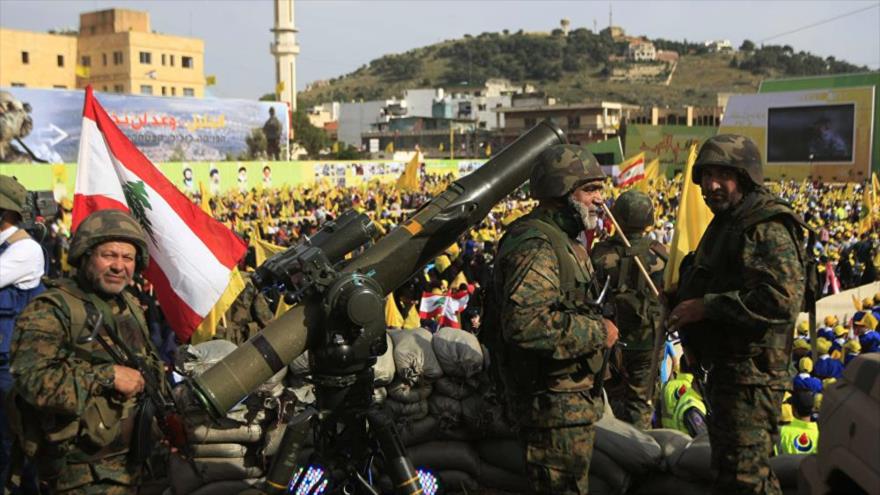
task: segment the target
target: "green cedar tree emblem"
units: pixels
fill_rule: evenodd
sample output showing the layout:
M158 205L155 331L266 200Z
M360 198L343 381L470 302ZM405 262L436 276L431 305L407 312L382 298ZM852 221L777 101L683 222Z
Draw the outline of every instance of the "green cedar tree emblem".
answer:
M145 212L146 209L153 210L146 191L144 181L131 181L123 184L123 192L127 203L131 211L132 216L136 219L147 234L155 246L158 247L154 235L152 225Z

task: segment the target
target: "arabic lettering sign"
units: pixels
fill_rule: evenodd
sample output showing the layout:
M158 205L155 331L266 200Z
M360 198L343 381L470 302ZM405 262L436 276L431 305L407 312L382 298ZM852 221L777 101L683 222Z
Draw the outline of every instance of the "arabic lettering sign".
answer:
M695 142L699 146L707 139L715 135L718 130L714 127L687 126L667 125L661 126L639 125L628 125L626 129L626 146L625 156L630 157L641 152L645 152L645 162L648 163L658 157L661 164L666 165L669 170L677 170L683 168L687 159L689 146Z
M96 97L123 133L153 162L186 161L206 161L243 158L248 154L247 137L256 129L262 129L269 119L271 107L280 124L282 148L288 141L289 131L287 105L280 102L263 102L244 100L208 98L204 99L127 95L96 92ZM81 128L84 90L76 90L15 88L1 88L30 106L34 129L22 141L39 158L52 163L76 162Z

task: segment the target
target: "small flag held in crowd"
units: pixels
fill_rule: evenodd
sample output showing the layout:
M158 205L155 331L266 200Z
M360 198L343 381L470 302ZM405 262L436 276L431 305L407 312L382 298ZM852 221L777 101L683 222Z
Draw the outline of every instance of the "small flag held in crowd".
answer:
M645 154L642 152L626 160L619 165L620 173L618 176L618 187L622 188L627 187L645 178Z
M131 213L147 233L150 259L145 275L155 288L156 296L168 321L180 339L186 343L212 310L222 315L243 287L236 266L248 247L234 233L195 205L157 169L118 128L94 96L92 86L87 86L85 95L72 222L73 230L92 212L104 209L118 209Z
M403 172L397 182L397 187L402 190L407 191L416 191L419 187L419 175L420 159L421 155L420 152L416 151L411 159L407 164Z

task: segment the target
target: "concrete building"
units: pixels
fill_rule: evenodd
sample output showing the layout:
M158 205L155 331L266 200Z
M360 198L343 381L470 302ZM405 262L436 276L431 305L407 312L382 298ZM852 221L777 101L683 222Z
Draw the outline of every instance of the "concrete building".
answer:
M123 9L110 9L80 14L80 29L76 36L62 36L2 29L0 41L0 85L18 84L29 87L50 87L83 88L90 83L97 91L164 96L182 96L203 97L205 84L204 67L204 43L200 39L153 33L148 13Z
M433 117L433 107L436 101L442 99L446 96L443 88L420 88L418 89L408 89L404 91L404 100L406 104L407 111L406 115L416 117Z
M313 126L320 128L324 128L327 123L338 121L340 110L340 102L331 102L313 106L307 111L308 119Z
M627 51L627 59L635 61L652 61L656 59L656 50L654 45L651 41L638 40L634 40L629 43Z
M294 0L274 0L274 26L271 30L274 34L274 40L270 46L270 50L275 59L276 81L276 93L280 101L288 103L293 111L297 109L296 100L296 57L299 52L299 47L296 42L295 35L297 31L294 20Z
M339 108L338 141L346 145L361 147L361 134L371 130L371 124L389 120L384 110L389 106L401 107L399 100L376 100L372 101L362 102L341 103Z
M705 126L718 127L720 124L723 113L723 107L704 107L685 106L676 108L643 107L629 114L628 123L636 124L659 125Z
M485 154L483 150L488 141L488 132L477 129L475 120L467 119L435 117L407 116L373 124L371 131L362 133L362 150L376 150L376 157L389 158L388 150L398 151L420 149L424 157L435 158L447 158L451 155L457 157L473 157L482 158ZM450 154L450 146L455 149Z
M0 28L0 86L71 89L76 88L77 36L48 34Z
M561 128L566 134L570 143L581 144L603 140L618 135L621 126L631 115L639 110L638 106L615 102L601 101L602 102L556 105L548 103L535 106L514 106L495 109L496 112L504 114L506 126L492 133L493 148L501 149L502 145L508 144L541 121L549 119Z

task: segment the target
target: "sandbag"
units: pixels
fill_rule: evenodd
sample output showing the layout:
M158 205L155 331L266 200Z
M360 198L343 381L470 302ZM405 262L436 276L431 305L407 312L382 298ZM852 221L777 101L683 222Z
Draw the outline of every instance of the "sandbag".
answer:
M441 422L435 435L437 440L445 440L466 442L471 443L474 439L472 433L462 425L450 425L445 428Z
M452 398L460 400L475 394L476 390L469 382L461 379L448 376L444 376L436 381L434 384L434 393L440 394Z
M529 483L523 471L517 472L508 471L482 462L477 480L481 487L486 488L492 488L509 492L525 492L529 490Z
M316 400L314 393L314 385L300 376L290 375L287 380L287 389L296 399L298 404L304 405L309 404L313 404Z
M784 454L769 458L769 463L771 468L779 480L782 488L797 488L798 484L797 480L799 468L801 463L806 457L806 455L796 454Z
M246 407L244 408L237 408L227 413L226 418L242 424L246 424L259 423L265 421L267 416L267 408L250 408Z
M605 416L596 424L595 450L600 450L609 456L627 472L633 475L640 475L659 468L662 458L660 446L653 438L630 424L612 417Z
M685 448L681 450L677 457L667 463L671 473L678 477L689 480L712 482L716 477L711 467L711 447L708 434L703 434L694 438Z
M425 418L429 413L428 401L422 401L410 404L398 402L389 398L385 402L385 404L391 412L395 419L408 419L413 420Z
M247 458L196 458L194 461L204 481L236 480L261 477L263 474L263 469L255 460Z
M288 425L285 423L276 423L267 428L261 454L265 457L271 457L275 455L280 447L281 441Z
M690 436L675 429L654 429L645 431L645 433L652 437L657 442L661 449L661 455L662 459L660 468L665 471L669 471L670 462L674 461L683 449L687 447L692 440Z
M263 430L259 424L241 425L236 428L227 428L225 429L215 428L205 425L197 425L187 430L187 437L190 442L195 443L249 443L259 441L262 435Z
M681 478L669 473L653 473L628 491L630 495L703 495L711 493L711 482L704 482L692 481Z
M435 439L439 423L437 419L431 416L429 416L413 421L403 422L397 425L397 429L401 440L405 446L409 446L427 442Z
M484 465L489 464L509 472L526 473L526 458L524 446L517 439L485 439L476 443L476 450Z
M394 381L386 387L389 397L394 400L403 403L415 403L426 400L430 396L433 389L431 383L426 383L413 385L403 380L399 379Z
M446 470L452 470L465 472L474 477L479 477L480 461L479 456L469 443L456 441L432 441L418 445L407 448L408 454L414 466L424 468L434 472Z
M199 375L211 367L236 349L237 345L229 341L220 339L203 342L195 345L184 345L179 348L176 359L176 368L182 370L189 376L194 377Z
M456 427L461 423L462 417L462 406L460 401L438 394L433 394L428 399L429 412L433 417L437 418L442 429L448 429Z
M594 447L589 469L590 484L589 493L600 493L625 494L631 483L631 476L622 465L618 464L611 456L602 451L598 450ZM600 488L600 483L593 487L595 478L599 478L608 486Z
M244 491L251 489L262 480L255 478L255 479L227 481L220 481L209 483L194 491L189 495L238 495Z
M373 366L374 380L374 385L383 386L388 385L393 380L395 373L395 366L393 352L393 341L390 335L386 334L387 348L385 353L378 357L376 362Z
M432 342L433 349L444 375L466 378L470 377L482 371L483 363L483 356L479 341L475 335L464 330L448 327L442 327L433 335Z
M467 473L453 470L445 470L436 473L439 479L440 485L444 491L443 493L474 493L479 489L479 485L473 477Z
M373 402L382 403L386 400L388 396L387 389L384 387L378 387L373 389Z
M473 434L475 438L515 438L515 431L508 421L503 406L484 400L484 396L474 395L461 400L462 422Z
M393 342L393 354L397 376L412 384L417 383L422 379L429 380L436 380L442 376L442 369L438 363L431 344L431 333L424 329L414 329L410 330L388 330Z
M195 443L190 445L192 455L197 458L229 458L244 457L246 453L247 449L245 445L234 443Z

